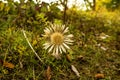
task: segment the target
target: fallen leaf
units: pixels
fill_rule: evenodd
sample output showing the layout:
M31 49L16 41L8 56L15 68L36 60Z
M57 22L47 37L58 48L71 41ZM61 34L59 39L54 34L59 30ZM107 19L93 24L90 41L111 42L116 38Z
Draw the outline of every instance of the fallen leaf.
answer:
M79 77L80 77L79 73L75 66L73 65L71 65L71 68L74 73Z
M3 64L3 60L0 59L0 64Z
M68 61L71 61L71 58L69 54L67 54L66 57Z
M84 57L81 55L80 54L77 58L80 60L82 60Z
M95 78L99 79L103 79L105 77L104 74L100 73L96 74L95 73Z
M4 77L0 75L0 78Z
M14 64L4 61L3 64L3 66L13 69L12 68L16 67L14 65Z
M47 68L46 74L47 78L47 80L49 80L51 79L51 69L49 65Z

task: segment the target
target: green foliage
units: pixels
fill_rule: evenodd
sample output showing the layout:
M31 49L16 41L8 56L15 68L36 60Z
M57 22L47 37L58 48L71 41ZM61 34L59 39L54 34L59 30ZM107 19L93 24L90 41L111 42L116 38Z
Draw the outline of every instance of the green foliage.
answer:
M115 10L120 8L120 1L118 0L110 0L110 2L108 3L106 3L107 8L111 10Z

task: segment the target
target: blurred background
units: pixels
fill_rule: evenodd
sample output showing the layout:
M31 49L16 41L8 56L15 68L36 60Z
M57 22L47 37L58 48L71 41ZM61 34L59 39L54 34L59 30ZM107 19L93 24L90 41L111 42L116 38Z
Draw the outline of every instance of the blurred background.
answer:
M120 0L21 0L17 1L9 0L0 0L0 80L95 80L99 79L104 80L119 80L120 78L119 73L120 75ZM43 49L43 44L45 41L42 36L44 28L49 25L49 23L61 24L65 24L69 29L70 33L74 35L74 43L71 47L71 49L61 55L62 59L61 60L57 60ZM38 60L28 44L21 30L25 30L28 39L35 50L44 62L42 63ZM79 73L81 77L77 77L71 69L71 64L75 66Z

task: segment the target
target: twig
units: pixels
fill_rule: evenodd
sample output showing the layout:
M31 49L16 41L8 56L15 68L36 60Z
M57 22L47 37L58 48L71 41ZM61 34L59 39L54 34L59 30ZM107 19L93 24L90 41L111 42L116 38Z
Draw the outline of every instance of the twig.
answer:
M24 30L22 30L22 31L27 42L32 50L35 54L38 59L42 62L42 60L41 59L33 48L28 39L26 35Z

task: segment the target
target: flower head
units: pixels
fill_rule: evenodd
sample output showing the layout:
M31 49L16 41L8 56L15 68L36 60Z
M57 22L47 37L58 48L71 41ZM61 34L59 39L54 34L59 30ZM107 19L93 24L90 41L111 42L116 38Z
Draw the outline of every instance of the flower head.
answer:
M44 30L45 34L43 35L46 39L46 43L43 44L44 48L45 49L49 50L47 51L53 53L54 56L57 57L58 57L60 52L61 53L68 51L66 50L71 48L68 46L71 45L73 42L73 40L71 40L73 36L72 34L67 35L69 34L67 34L69 30L68 31L68 27L65 27L65 25L51 24L50 26L45 28Z

